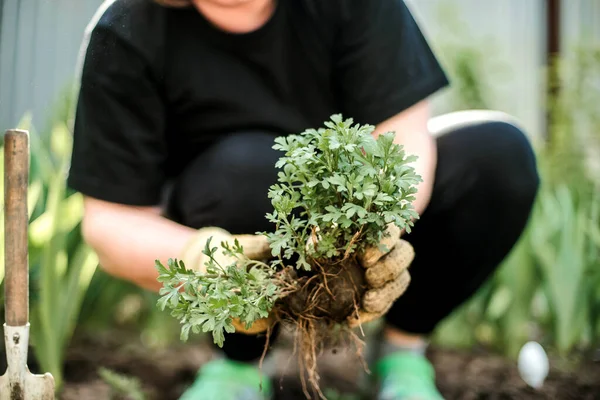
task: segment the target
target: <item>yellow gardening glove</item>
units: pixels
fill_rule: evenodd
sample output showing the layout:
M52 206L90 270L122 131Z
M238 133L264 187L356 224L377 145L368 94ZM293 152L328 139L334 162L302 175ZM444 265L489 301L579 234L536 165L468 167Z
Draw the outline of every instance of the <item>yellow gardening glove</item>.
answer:
M229 265L236 261L236 258L223 254L222 242L226 242L233 248L236 238L242 247L245 255L252 260L267 260L271 255L271 250L267 238L263 235L244 234L240 235L234 235L223 229L215 227L207 227L199 230L186 245L181 254L180 258L188 268L198 272L206 272L206 264L209 260L208 256L203 253L207 242L212 237L210 246L218 248L213 257L220 265L224 266ZM248 329L245 328L245 324L235 317L233 320L233 324L237 332L248 334L255 334L266 331L272 323L271 317L256 320L252 326Z
M361 307L357 313L348 319L348 325L352 328L376 319L386 314L393 304L406 290L410 282L410 276L408 269L415 255L412 245L406 241L400 238L400 229L393 224L387 226L388 236L384 237L381 244L385 246L385 250L380 249L376 246L368 247L358 258L362 266L366 269L365 276L368 288L363 297Z

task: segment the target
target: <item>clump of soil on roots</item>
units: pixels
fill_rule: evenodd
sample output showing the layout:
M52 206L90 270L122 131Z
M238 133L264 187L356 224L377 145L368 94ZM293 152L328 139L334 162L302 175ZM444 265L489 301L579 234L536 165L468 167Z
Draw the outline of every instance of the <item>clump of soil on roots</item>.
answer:
M360 307L361 300L366 290L364 270L355 257L351 256L336 262L327 264L315 262L309 273L303 273L293 270L287 271L287 282L296 288L278 302L276 307L278 320L286 322L295 329L294 351L297 355L300 370L306 373L307 381L302 378L302 385L305 396L310 399L307 382L320 398L325 398L319 386L320 377L317 371L317 358L327 346L347 339L355 345L358 357L363 361L362 356L363 341L344 325L348 318L354 315Z

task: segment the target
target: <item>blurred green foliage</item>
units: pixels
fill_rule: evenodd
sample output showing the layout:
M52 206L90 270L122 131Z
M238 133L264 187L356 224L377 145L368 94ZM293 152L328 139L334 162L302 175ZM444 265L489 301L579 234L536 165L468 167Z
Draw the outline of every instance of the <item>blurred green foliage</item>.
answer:
M111 392L110 399L125 398L131 400L145 400L147 397L142 388L141 382L136 378L131 377L103 367L99 368L99 374L103 381L105 381L111 387Z
M600 102L600 90L593 90L600 82L600 47L585 45L571 50L568 55L554 61L547 71L551 83L548 88L549 110L549 122L545 140L535 144L542 184L529 224L517 245L490 281L468 302L443 322L436 332L434 339L438 344L470 348L476 345L491 347L513 358L527 340L538 340L563 356L600 344L600 176L596 162L600 157L600 116L597 112L597 106ZM478 93L489 93L483 88L490 79L490 71L480 67L488 52L480 48L476 51L466 40L443 53L452 80L455 84L451 94L463 108L490 108L484 96Z
M149 345L158 345L172 342L171 336L177 337L178 327L172 327L176 323L156 310L155 306L158 296L111 277L98 268L98 259L90 247L83 241L80 230L83 213L83 197L66 187L66 181L71 155L72 137L67 125L66 112L53 121L49 132L36 132L29 115L25 116L17 127L29 131L31 156L28 201L30 221L29 226L30 304L31 339L34 355L41 370L50 372L54 376L57 390L61 390L65 352L76 330L84 331L131 326L141 331ZM0 239L0 298L3 317L4 241ZM3 171L3 147L0 151L0 169Z
M69 161L71 137L65 125L57 123L47 137L47 143L42 143L39 136L34 134L30 123L30 119L27 115L17 127L30 131L31 163L28 202L30 219L29 230L30 300L31 342L35 349L35 355L42 367L53 374L58 388L62 383L61 371L64 351L77 323L81 301L86 291L97 264L96 256L82 240L78 228L84 210L81 195L67 191L64 177ZM0 263L1 276L4 276L4 259Z

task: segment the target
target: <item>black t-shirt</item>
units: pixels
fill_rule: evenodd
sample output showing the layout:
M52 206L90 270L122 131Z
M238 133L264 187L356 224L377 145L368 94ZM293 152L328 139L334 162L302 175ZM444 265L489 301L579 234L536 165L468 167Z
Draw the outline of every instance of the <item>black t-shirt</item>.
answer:
M142 206L159 205L165 184L179 173L213 141L223 134L247 131L260 131L283 135L320 127L335 112L361 123L377 124L415 104L448 84L448 80L404 2L399 0L278 0L275 13L262 28L247 34L227 33L216 28L194 8L179 9L162 7L149 0L117 0L103 10L87 38L74 126L74 145L68 183L70 187L86 195L113 202Z

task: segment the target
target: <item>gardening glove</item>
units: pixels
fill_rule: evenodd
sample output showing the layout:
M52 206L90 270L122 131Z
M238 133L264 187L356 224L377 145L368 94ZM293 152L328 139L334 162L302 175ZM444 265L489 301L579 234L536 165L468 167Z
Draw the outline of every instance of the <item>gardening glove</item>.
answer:
M207 242L211 238L211 247L219 247L213 256L216 262L223 266L231 264L237 260L235 257L225 255L221 246L221 242L226 242L233 248L236 238L243 249L244 255L253 260L267 260L271 255L271 249L266 237L262 235L245 234L239 235L234 235L223 229L215 227L208 227L200 229L188 242L181 253L181 259L188 268L201 273L206 272L206 264L209 260L209 257L203 253ZM232 321L237 333L254 334L266 331L272 323L272 317L256 320L250 328L246 329L245 324L235 317Z
M358 260L365 269L365 277L368 288L363 297L361 307L357 313L348 318L348 325L353 328L378 318L387 313L393 304L406 290L410 282L410 275L408 269L415 255L412 245L406 241L400 238L400 228L393 224L389 224L387 228L387 234L382 240L379 246L371 246L358 256Z

